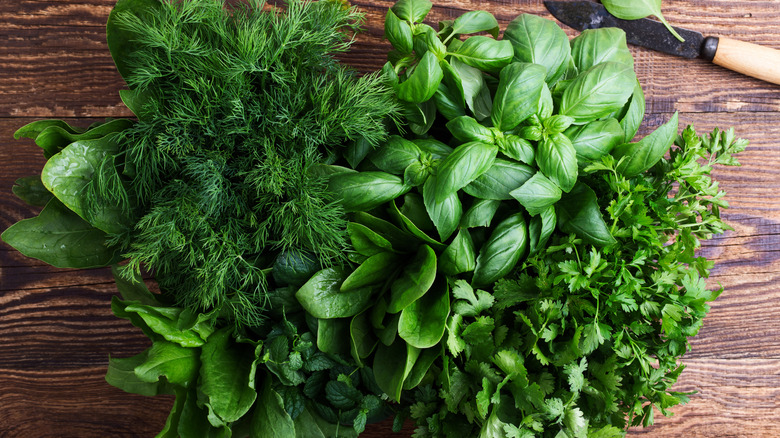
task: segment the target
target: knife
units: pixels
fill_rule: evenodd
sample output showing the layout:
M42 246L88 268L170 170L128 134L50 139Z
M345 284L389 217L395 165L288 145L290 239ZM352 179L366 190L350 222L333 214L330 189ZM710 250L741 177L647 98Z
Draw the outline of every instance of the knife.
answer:
M603 5L590 1L544 1L545 5L552 15L561 22L580 31L605 27L618 27L625 31L628 43L687 58L703 58L728 69L775 84L780 84L780 51L767 47L723 37L708 36L704 37L700 32L673 27L686 41L681 42L674 37L662 23L650 19L628 20L619 19L610 14Z

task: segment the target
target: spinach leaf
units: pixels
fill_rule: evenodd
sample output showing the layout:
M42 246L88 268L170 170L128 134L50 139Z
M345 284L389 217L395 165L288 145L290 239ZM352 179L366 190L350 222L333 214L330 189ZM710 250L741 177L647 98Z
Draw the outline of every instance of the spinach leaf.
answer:
M633 92L636 84L636 76L631 66L622 63L606 62L597 65L580 74L565 90L561 101L560 114L572 117L576 124L586 123L606 116L623 107Z
M569 192L577 181L578 171L576 152L570 140L564 134L559 134L547 139L538 144L536 158L536 163L543 174L557 185L565 192Z
M135 375L142 381L151 383L160 381L160 377L165 377L165 382L186 387L197 378L200 366L199 355L199 349L183 347L175 343L159 340L153 343L151 348L147 350L145 360L134 368Z
M621 19L628 20L634 20L644 18L652 15L658 18L675 37L681 41L685 40L681 37L667 21L662 14L661 9L662 0L603 0L602 3L607 10L613 15Z
M285 409L282 397L272 388L272 381L269 376L262 385L262 390L252 414L251 432L252 436L259 436L271 438L290 438L295 437L296 430L295 425L293 420Z
M396 269L398 258L396 254L389 252L382 252L369 257L354 270L343 282L340 287L340 291L343 293L349 292L386 281Z
M465 40L461 46L455 51L451 53L451 55L466 64L482 71L496 73L511 62L513 55L513 51L512 44L508 41L500 41L484 36L471 36Z
M555 206L556 210L558 227L562 232L575 234L587 242L599 246L609 245L616 242L603 219L598 203L596 193L589 187L582 183L577 183L569 193L564 195Z
M232 326L218 330L210 336L207 343L203 346L200 358L202 365L200 369L199 402L208 409L211 414L208 418L213 425L218 427L236 421L245 415L251 408L257 397L255 389L255 374L258 358L250 352L255 349L247 345L238 344L232 341Z
M625 32L618 28L600 28L598 29L586 29L579 35L571 40L571 47L574 63L578 70L583 72L603 62L615 62L625 64L634 67L634 62L633 57L627 45Z
M437 260L436 255L432 248L426 245L421 245L414 258L406 265L401 276L394 281L390 286L391 294L388 306L387 311L391 313L396 313L402 310L425 294L433 285L436 275Z
M677 137L678 121L678 114L676 111L672 118L666 123L636 143L630 143L621 145L617 147L612 151L612 155L618 160L617 171L625 176L630 177L637 175L649 169L659 161L669 149Z
M350 323L351 319L347 318L334 318L330 319L318 319L316 331L316 345L318 350L324 353L334 355L347 355L350 351L350 345L344 340L349 338L350 332Z
M491 116L492 124L501 131L510 131L537 111L543 88L546 88L545 81L545 71L543 67L537 64L514 62L501 70L499 83L495 96Z
M541 173L542 172L538 172L520 187L510 193L527 210L530 215L535 216L546 210L561 198L562 193L560 188Z
M350 352L352 357L359 366L363 366L363 359L368 358L376 347L378 341L373 331L368 311L365 311L353 317L350 323Z
M437 283L424 295L402 310L398 326L398 333L400 337L413 347L423 349L430 348L438 344L444 334L447 319L450 312L450 300L446 281L441 280Z
M502 221L496 226L487 242L482 247L477 258L472 283L476 288L491 284L508 274L516 265L525 252L528 244L527 226L522 213L515 213Z
M53 194L46 189L41 180L40 176L31 176L17 179L12 189L13 194L29 205L34 206L44 206L52 199Z
M366 308L370 302L372 295L371 288L363 288L346 292L340 292L341 283L349 276L344 268L325 268L318 272L296 292L296 297L306 311L314 317L325 319L336 318L344 318L354 316Z
M473 181L488 170L494 163L499 149L494 145L480 142L470 142L459 146L439 164L435 188L435 202L443 202L453 194Z
M406 379L411 372L416 361L420 354L420 350L410 345L399 337L389 346L379 345L374 356L373 369L377 385L393 400L400 401L403 384Z
M56 199L51 199L38 216L17 222L2 233L3 240L26 256L38 259L53 266L61 268L76 268L81 269L107 266L122 260L117 248L107 246L107 237L106 233L92 226Z
M532 14L522 14L509 23L504 34L504 38L512 42L515 61L538 64L546 68L546 82L553 85L564 73L571 63L571 58L568 35L554 22Z

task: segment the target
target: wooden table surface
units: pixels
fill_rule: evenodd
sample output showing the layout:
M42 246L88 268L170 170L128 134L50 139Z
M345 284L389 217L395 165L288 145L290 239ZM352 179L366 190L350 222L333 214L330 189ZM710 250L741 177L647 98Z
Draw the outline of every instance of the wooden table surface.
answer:
M780 182L780 87L729 72L701 60L684 60L642 49L634 49L637 72L647 97L646 132L664 121L676 110L680 111L681 125L694 124L702 133L716 127L735 127L738 135L752 141L740 158L742 168L717 169L716 175L732 207L723 214L734 230L705 244L701 253L717 262L709 284L721 283L727 288L712 310L684 361L688 367L679 380L678 390L698 390L688 405L677 408L673 418L661 418L652 428L632 430L629 436L674 437L780 437ZM110 314L109 299L116 292L107 269L75 271L55 269L22 256L3 243L0 255L0 438L74 437L149 437L161 429L172 401L169 397L150 398L128 395L108 385L103 379L109 356L127 357L146 349L147 341L140 331ZM37 212L11 195L13 180L39 172L44 162L39 149L29 141L13 141L12 134L19 126L36 119L54 117L84 125L108 117L131 116L116 93L124 84L115 70L105 43L103 26L115 0L3 0L0 7L0 230ZM780 0L665 0L665 16L675 25L758 43L780 50ZM345 60L363 72L381 67L388 44L382 40L383 16L392 1L352 1L367 14L366 30ZM447 19L474 8L494 12L503 26L522 12L550 17L539 0L457 1L440 1L429 18ZM385 423L366 431L367 438L411 435L411 429L393 436Z

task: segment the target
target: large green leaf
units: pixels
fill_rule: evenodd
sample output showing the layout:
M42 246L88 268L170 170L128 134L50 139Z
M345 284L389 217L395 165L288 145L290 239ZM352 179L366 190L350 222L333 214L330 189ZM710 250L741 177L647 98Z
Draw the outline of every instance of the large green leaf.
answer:
M58 198L67 207L95 227L108 233L121 233L131 227L130 209L129 205L119 205L118 200L127 198L122 196L116 196L112 203L98 203L94 201L90 202L86 196L89 185L93 183L93 176L107 159L113 168L113 156L119 151L119 146L114 139L114 134L93 140L84 140L73 142L48 160L41 173L41 180L46 188ZM118 186L114 190L124 190L123 186Z
M251 408L257 397L255 389L255 374L257 363L255 348L249 345L234 343L232 335L233 327L227 327L217 331L210 336L207 343L202 347L201 360L199 394L199 400L209 411L209 421L216 427L236 421L245 415Z
M451 32L455 34L467 34L483 32L489 32L494 38L498 38L499 28L497 20L493 15L485 11L467 11L454 20L452 25Z
M446 322L450 312L450 303L448 289L446 281L440 281L423 296L402 310L398 326L398 335L410 345L417 348L423 349L432 347L439 343L445 332Z
M117 248L107 246L106 241L107 237L106 233L94 227L66 207L58 199L52 199L37 217L20 221L8 228L2 235L3 240L26 256L38 259L53 266L61 268L76 268L81 269L108 266L121 260Z
M579 71L585 71L598 64L605 62L614 62L626 64L633 68L634 64L633 56L627 46L625 32L618 28L613 28L588 29L584 30L580 35L571 40L572 55L575 65Z
M43 207L53 198L53 194L46 189L41 180L40 175L20 178L16 180L12 189L13 194L26 203L32 206Z
M437 201L436 192L437 176L430 176L423 187L423 196L426 210L428 215L435 226L442 242L449 238L459 225L462 215L462 205L456 192L452 193L442 201Z
M582 183L577 183L571 192L562 197L561 201L555 205L559 229L566 233L573 233L587 242L599 246L609 245L616 242L604 220L599 207L597 197L593 189Z
M533 14L522 14L512 21L507 28L503 37L511 42L514 50L514 61L533 63L543 66L546 70L546 81L551 84L558 80L570 65L571 59L568 35L554 22Z
M343 173L335 174L329 180L328 189L341 203L346 212L367 211L377 207L409 191L411 187L407 186L400 177L383 172L368 171L370 172Z
M429 0L399 0L391 8L394 13L401 19L414 23L421 23L431 9L433 5Z
M405 169L410 165L419 161L421 152L418 146L412 142L394 134L388 138L387 142L369 155L369 160L379 169L385 172L396 175L402 175Z
M574 119L575 124L583 124L607 116L623 107L634 91L636 83L636 76L632 67L623 63L607 62L597 65L580 74L564 91L560 106L560 114L569 116Z
M482 71L496 73L511 62L513 55L513 51L512 44L508 41L500 41L484 36L473 36L466 39L455 52L450 54L466 64Z
M391 294L387 311L391 313L396 313L402 310L425 294L432 286L436 277L437 261L436 255L432 248L426 245L422 245L413 259L408 263L400 277L391 284Z
M541 173L539 171L519 188L510 193L532 216L538 215L556 202L561 198L562 192L560 188Z
M636 143L631 143L620 145L613 150L612 154L619 162L617 167L617 171L624 175L629 177L637 175L649 169L659 161L669 149L677 137L678 123L678 114L676 111L672 118L666 123Z
M537 64L522 62L514 62L501 70L498 88L495 95L491 116L493 125L501 131L510 131L537 111L543 88L545 88L545 68Z
M435 197L437 202L443 202L453 194L473 181L488 170L494 163L498 150L497 146L480 142L470 142L459 146L446 158L439 165L435 189Z
M566 138L569 138L575 150L579 167L585 167L591 162L600 160L601 157L611 152L613 148L624 142L624 132L619 122L613 118L594 121L580 126L573 126L565 131Z
M293 420L285 409L282 397L272 388L270 375L263 384L261 393L252 415L251 432L251 436L255 437L274 438L291 438L295 436L296 428Z
M425 53L419 63L415 68L411 75L397 87L396 92L398 98L404 101L414 103L421 103L427 101L432 98L443 78L443 72L439 64L439 60L434 53L429 51Z
M511 192L524 184L527 180L533 176L534 170L529 166L519 163L496 158L492 166L463 189L464 192L476 198L494 200L505 200L512 199Z
M348 275L347 271L340 267L322 269L318 272L297 291L296 297L306 311L313 316L324 319L337 318L344 318L354 316L367 307L370 302L372 294L371 288L362 288L345 292L340 291L341 285Z
M447 275L454 276L463 273L473 271L476 264L476 253L471 235L467 229L461 229L448 247L443 251L438 260L439 270Z
M186 348L171 342L160 340L153 343L152 347L148 350L146 360L135 367L134 372L139 379L146 382L158 382L164 376L167 382L185 387L195 384L199 370L199 358L200 350L196 348Z
M391 45L402 54L408 54L412 52L412 30L408 23L399 18L392 9L389 9L386 14L384 26L384 35Z
M404 381L411 372L416 361L420 354L420 350L410 345L398 336L390 346L379 345L374 356L373 369L377 385L383 391L394 401L400 401L401 393Z
M562 134L558 134L539 143L537 148L536 161L539 168L544 175L556 184L565 192L570 191L576 182L578 174L578 164L576 155L576 151L568 138Z
M340 291L344 293L387 281L397 269L399 256L391 252L381 252L369 257L354 270L344 281L340 287Z
M480 249L477 259L472 283L476 288L491 284L509 273L525 253L528 243L528 236L526 223L522 213L515 213L504 220L496 226L488 240Z

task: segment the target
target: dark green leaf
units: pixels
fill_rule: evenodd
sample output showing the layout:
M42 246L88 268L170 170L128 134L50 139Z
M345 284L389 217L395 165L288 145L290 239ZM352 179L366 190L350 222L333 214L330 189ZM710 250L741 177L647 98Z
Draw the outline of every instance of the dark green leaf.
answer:
M473 271L476 265L476 253L470 233L467 229L461 229L458 233L449 246L443 251L438 260L439 269L445 274L451 276Z
M576 124L586 123L609 115L623 107L633 93L636 83L636 76L631 66L622 63L606 62L597 65L579 75L565 90L561 101L560 114L572 117Z
M433 5L429 0L399 0L391 8L398 17L406 21L419 23L423 21L426 16L431 9Z
M450 309L449 293L446 281L440 281L419 299L413 302L402 310L398 326L398 335L410 345L417 348L423 349L432 347L439 343L444 334L446 322Z
M627 104L627 108L625 108L625 115L620 119L620 123L624 131L624 142L631 142L636 135L644 119L646 101L640 82L638 80L631 98Z
M351 319L347 318L337 318L333 319L317 319L317 334L316 344L319 351L329 354L338 355L345 355L349 354L350 346L345 340L349 337L350 331L350 323Z
M435 252L428 245L422 245L413 259L406 265L401 276L391 284L391 292L390 301L388 305L387 311L391 313L396 313L402 310L425 294L430 289L434 282L436 275L437 260Z
M435 188L436 202L443 202L453 194L473 181L488 170L494 163L498 150L495 145L478 142L470 142L459 146L439 164Z
M369 357L374 350L377 344L377 339L373 332L368 312L362 312L352 318L350 325L350 350L352 357L358 365L363 365L363 359Z
M106 246L106 233L92 226L66 207L58 199L52 199L37 217L19 221L2 233L2 239L26 256L38 259L55 267L81 269L108 266L121 260L117 248Z
M480 121L489 117L492 110L492 96L485 82L483 73L476 68L470 66L456 58L451 58L450 64L459 77L464 93L464 97L467 105L474 115L475 118Z
M297 299L308 313L315 317L324 319L352 317L367 307L371 299L372 293L371 288L363 288L344 293L340 291L340 286L348 275L344 268L328 268L318 272L305 284L300 288L296 294Z
M377 207L407 192L411 188L403 183L402 178L383 172L361 172L357 173L342 173L334 175L329 179L328 189L336 197L347 212L367 211Z
M379 345L374 356L373 369L377 385L393 400L400 401L401 393L403 387L403 383L411 372L416 361L420 354L420 350L407 344L404 340L399 337L389 346Z
M425 102L432 98L443 78L443 72L439 64L438 58L431 52L426 52L408 79L399 84L396 90L397 97L405 102L420 103Z
M557 221L560 230L566 233L573 233L584 240L594 245L602 246L611 244L616 242L603 219L595 192L589 187L582 183L577 183L569 193L563 196L560 202L556 204Z
M382 252L371 256L358 266L344 281L339 288L342 293L350 292L355 290L386 281L396 269L399 260L397 255L391 252Z
M295 426L293 420L285 410L282 397L272 388L270 376L264 381L262 391L252 415L251 431L252 436L274 438L291 438L295 436Z
M200 364L198 358L200 351L194 348L186 348L174 343L161 340L157 340L147 352L147 356L144 362L137 365L133 371L140 380L151 383L160 381L160 377L164 376L167 382L185 387L195 384L198 374Z
M489 227L491 222L495 214L502 201L485 199L476 199L474 202L461 219L461 228Z
M446 125L451 134L457 139L463 142L470 142L474 141L492 144L495 139L493 131L489 128L484 126L471 117L467 116L463 116L450 120Z
M385 37L395 49L404 54L408 54L412 52L412 30L408 23L408 22L403 21L394 13L392 9L389 9L386 14L384 26Z
M496 226L488 240L480 250L477 259L472 283L477 287L491 284L509 273L525 253L527 245L527 226L522 213L517 213L504 220Z
M507 135L498 141L499 150L508 157L526 164L533 165L535 161L535 152L533 147L529 141L516 135Z
M427 213L435 226L442 242L449 238L457 228L461 220L462 214L462 206L457 194L453 193L442 201L436 200L436 194L437 176L430 176L423 187L423 196Z
M570 50L568 37L562 29L553 21L531 14L522 14L512 21L507 27L503 38L511 41L514 51L514 61L539 64L546 69L546 82L552 84L560 78L566 70L571 62Z
M464 192L476 198L482 199L503 200L512 199L511 192L522 185L534 174L534 170L530 167L519 163L497 158L489 169L468 185L462 189Z
M491 117L494 126L501 131L510 131L530 116L537 112L542 90L545 86L545 70L541 65L522 62L514 62L501 70L499 83L494 100Z
M555 208L552 206L532 218L529 224L529 255L534 255L544 249L547 242L555 229L557 222L557 217L555 212Z
M649 169L657 163L667 152L677 137L678 123L678 113L676 112L669 121L636 143L629 143L618 146L612 151L612 155L618 160L617 171L625 176L630 177L637 175Z
M538 172L519 188L510 193L527 210L530 215L535 216L546 210L561 198L562 193L560 188L554 183L544 176L541 172Z
M42 183L40 176L31 176L17 179L14 186L12 188L13 194L29 205L34 206L44 206L52 199L53 195Z

